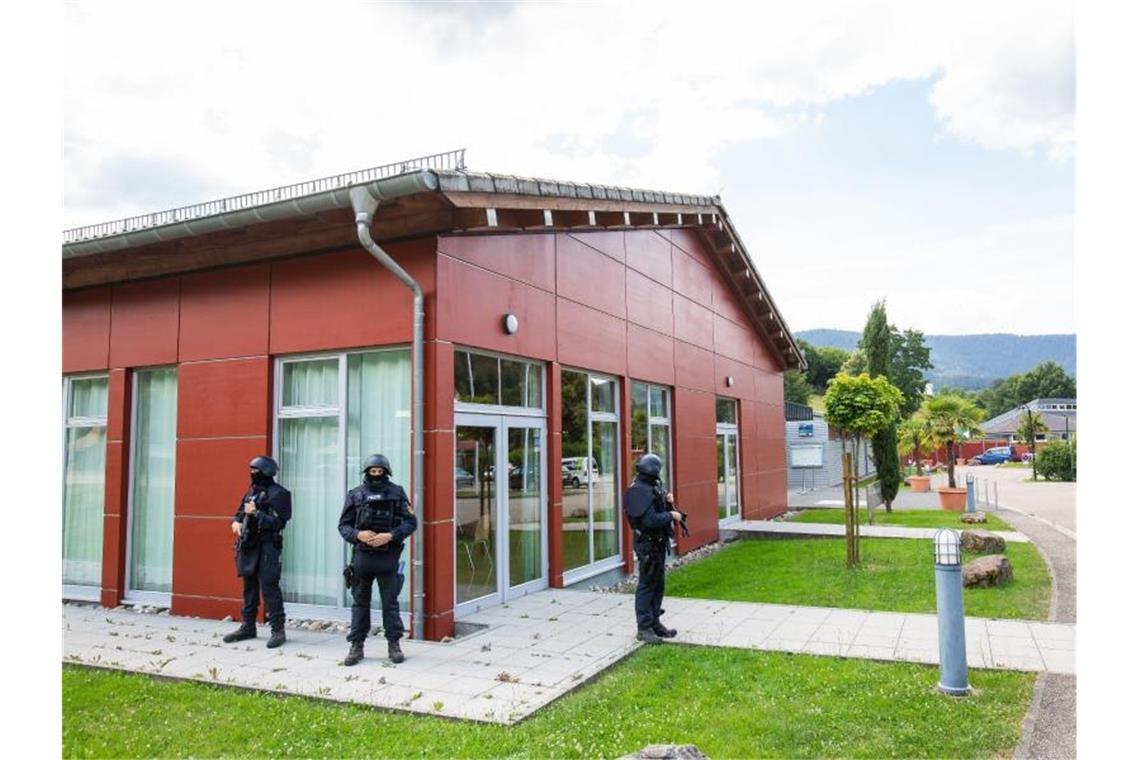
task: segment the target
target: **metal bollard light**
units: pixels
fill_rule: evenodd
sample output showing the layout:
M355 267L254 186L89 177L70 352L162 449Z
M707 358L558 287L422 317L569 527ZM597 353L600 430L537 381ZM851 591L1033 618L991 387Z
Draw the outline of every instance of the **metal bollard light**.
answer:
M967 512L972 513L977 511L976 493L975 484L976 478L972 475L967 475L966 479L967 501Z
M964 603L961 570L961 554L958 532L944 527L936 532L934 538L934 550L937 612L939 641L940 681L937 688L944 693L956 696L968 695L970 689L967 678L967 669L964 621Z

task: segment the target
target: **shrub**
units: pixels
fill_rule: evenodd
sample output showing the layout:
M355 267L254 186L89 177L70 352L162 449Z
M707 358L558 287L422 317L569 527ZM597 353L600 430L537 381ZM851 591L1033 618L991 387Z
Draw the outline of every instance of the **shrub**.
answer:
M1048 480L1076 481L1076 444L1062 441L1050 441L1037 451L1036 458L1036 466L1038 473Z

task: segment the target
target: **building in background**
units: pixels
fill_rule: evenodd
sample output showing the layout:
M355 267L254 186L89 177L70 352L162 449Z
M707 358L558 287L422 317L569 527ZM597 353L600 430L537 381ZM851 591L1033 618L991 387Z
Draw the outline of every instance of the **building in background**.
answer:
M1006 444L1013 444L1018 438L1017 431L1021 418L1027 410L1040 414L1048 431L1036 435L1037 442L1044 442L1050 440L1068 440L1076 435L1077 405L1075 398L1043 398L1032 400L1021 406L1003 413L980 424L986 440L996 439Z
M542 588L595 582L632 570L631 538L620 507L637 456L649 450L663 457L667 482L690 517L691 537L680 540L683 551L714 541L721 526L740 519L771 517L787 509L781 372L803 366L803 359L719 199L466 172L460 154L450 154L65 232L63 250L64 595L69 598L169 606L173 613L221 618L241 608L241 586L234 574L229 520L248 481L247 461L268 452L280 462L280 481L293 492L294 517L285 532L283 587L289 616L346 618L351 602L340 575L349 551L335 529L345 491L359 482L361 459L378 451L392 459L395 479L414 494L412 292L361 246L349 188L363 188L380 203L368 231L423 289L425 321L423 493L418 540L405 548L409 579L402 604L416 635L439 639L467 612Z

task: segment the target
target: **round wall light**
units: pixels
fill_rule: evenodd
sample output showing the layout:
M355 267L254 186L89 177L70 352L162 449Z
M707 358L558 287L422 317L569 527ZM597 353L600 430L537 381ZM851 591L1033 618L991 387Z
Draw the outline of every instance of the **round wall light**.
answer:
M511 335L515 334L518 330L519 326L518 318L512 313L507 313L503 319L503 325L506 332Z
M734 378L731 376L727 376L725 381L727 387L732 387L734 383Z

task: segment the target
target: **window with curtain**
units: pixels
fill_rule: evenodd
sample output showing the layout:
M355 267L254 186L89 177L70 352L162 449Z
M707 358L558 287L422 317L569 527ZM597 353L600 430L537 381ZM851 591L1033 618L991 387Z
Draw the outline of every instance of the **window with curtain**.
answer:
M563 570L569 571L618 556L620 552L621 494L619 459L618 393L616 380L582 372L563 369L562 380L563 552ZM568 484L579 482L578 489Z
M64 418L63 509L62 531L63 537L63 584L99 588L101 581L108 380L106 376L64 379Z
M129 590L163 592L171 592L174 505L176 416L177 408L177 368L137 371L134 420L132 483L130 510L131 529Z
M385 454L392 463L394 478L410 492L411 460L411 398L410 353L406 348L280 360L277 418L277 446L281 483L293 493L293 516L284 534L282 589L287 602L340 607L350 605L341 573L352 552L336 530L346 491L361 483L360 463L372 453ZM407 610L410 584L406 583L401 593L401 608ZM405 543L404 558L408 558L411 541Z
M667 490L671 490L671 475L669 397L669 391L665 387L634 381L631 385L632 407L632 435L631 468L642 455L649 453L656 454L662 461L661 479Z

